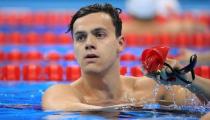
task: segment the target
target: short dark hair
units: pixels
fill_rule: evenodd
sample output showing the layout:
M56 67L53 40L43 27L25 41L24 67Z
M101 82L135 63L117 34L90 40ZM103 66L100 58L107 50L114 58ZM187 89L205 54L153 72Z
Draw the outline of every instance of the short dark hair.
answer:
M119 16L119 14L120 14L122 10L119 8L115 8L110 4L106 3L104 4L95 4L83 7L78 10L73 16L69 25L68 24L68 28L67 32L71 31L71 32L73 36L73 26L76 20L79 18L92 13L101 12L107 13L111 17L113 24L115 27L115 33L117 37L121 36L122 26L122 22Z

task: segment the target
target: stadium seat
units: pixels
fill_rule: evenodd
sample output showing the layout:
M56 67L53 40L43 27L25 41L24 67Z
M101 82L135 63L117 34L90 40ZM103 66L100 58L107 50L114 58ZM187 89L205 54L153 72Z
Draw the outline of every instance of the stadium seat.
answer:
M12 50L8 53L6 55L6 59L9 61L20 61L24 58L23 57L22 51L21 53L18 49L14 49Z
M6 44L6 37L5 33L1 32L0 33L0 45L2 45Z
M61 60L62 57L61 56L57 51L51 50L53 51L49 51L46 55L46 60L51 61L57 61Z
M32 18L33 17L32 21L33 19L32 23L33 21L33 25L38 26L42 26L46 25L48 21L46 21L46 13L44 12L35 12L31 13L33 14Z
M205 78L210 78L210 67L208 66L200 66L195 68L195 72L196 74Z
M35 32L30 32L25 35L25 37L24 41L25 39L24 43L27 45L36 45L40 44L40 35L39 35Z
M158 36L158 38L160 42L157 44L166 45L170 45L171 46L173 42L171 35L169 33L163 32L165 33L160 33Z
M135 34L126 34L125 37L126 45L129 46L138 46L139 44L139 35Z
M141 66L133 66L135 67L131 67L130 72L132 76L139 77L143 76L143 73L140 67Z
M68 45L72 44L73 41L71 36L63 34L59 35L58 36L58 43L61 44Z
M23 42L23 36L18 32L13 32L7 35L8 37L8 43L9 45L18 44L22 44Z
M198 33L194 33L192 37L193 37L192 41L193 39L192 43L193 47L201 48L204 47L205 42L204 44L205 41L203 40L205 40L204 35L203 33L200 33L196 32Z
M0 81L3 80L3 69L0 65Z
M120 73L121 75L125 75L127 72L127 67L125 66L121 66L120 69Z
M146 46L144 45L149 46L153 45L153 46L157 44L158 44L156 40L156 36L153 34L149 32L145 33L142 37L144 38L140 39L139 44L141 46Z
M50 64L45 67L45 72L47 76L47 80L52 81L62 81L63 79L63 70L62 66L61 66L57 64Z
M185 47L191 45L192 41L189 34L181 32L181 33L176 34L175 36L174 43L175 47Z
M21 76L20 75L20 71L21 73L20 68L20 67L16 65L10 64L6 65L3 67L3 80L6 80L19 81Z
M57 40L56 36L51 32L46 32L45 34L44 32L42 39L44 44L47 44L54 45L52 44L56 45L57 44L56 40Z
M121 61L136 61L138 57L130 53L125 53L121 55L120 58Z
M38 65L32 64L28 64L30 65L24 65L23 68L23 80L30 81L38 81L43 80L43 76L42 75L44 74L42 70L42 67Z
M0 51L0 63L4 61L5 59L5 53L2 51Z
M73 52L69 52L63 56L64 58L64 60L68 61L72 61L76 60L75 56Z
M66 78L68 81L72 81L76 80L80 77L81 73L80 68L79 66L67 66L66 69Z
M36 50L33 50L26 52L24 58L24 60L29 61L34 61L43 60L43 56L42 53Z

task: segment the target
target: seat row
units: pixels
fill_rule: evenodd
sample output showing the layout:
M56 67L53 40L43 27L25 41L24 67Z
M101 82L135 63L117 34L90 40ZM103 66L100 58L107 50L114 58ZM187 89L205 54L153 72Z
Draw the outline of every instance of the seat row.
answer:
M55 44L53 45L60 44L72 44L72 40L70 35L65 34L61 34L57 35L51 32L47 32L43 34L39 34L35 32L30 32L26 34L22 34L19 32L15 32L4 34L6 33L0 32L0 45L12 45L10 44L19 45L23 44L28 45L44 45L42 44L50 45Z
M126 34L125 36L126 44L129 46L145 46L158 45L162 44L175 47L199 47L197 48L204 47L209 47L210 45L210 32L199 32L191 34L182 32L178 33L173 35L168 33L153 34L149 33L141 34Z
M8 61L6 62L19 61L42 61L46 60L53 61L58 61L63 59L64 60L72 61L75 60L75 57L73 53L71 52L67 53L64 55L62 55L56 51L51 51L47 53L46 54L36 50L32 50L27 52L22 52L18 50L15 49L11 51L6 53L7 52L0 51L0 62L4 62Z
M12 64L10 64L0 67L0 80L5 81L22 81L20 80L29 81L38 81L36 82L43 81L72 81L76 80L81 76L80 67L76 65L71 65L64 67L58 64L50 64L44 67L39 65L33 64L29 64L25 65L21 68L20 66ZM143 72L141 68L141 66L137 66L129 67L122 66L119 71L121 75L127 75L132 76L139 77L143 76ZM196 67L195 72L198 75L206 78L210 78L210 67L208 66L198 66L200 67Z
M80 67L76 65L69 65L65 67L60 66L62 65L56 64L49 64L44 67L40 65L35 64L31 64L23 65L22 68L18 65L13 64L10 64L0 67L0 80L5 81L19 81L23 80L28 81L67 81L73 81L79 78L81 74L80 69ZM142 76L143 74L140 68L135 66L136 67L131 67L131 75L136 76ZM128 72L128 68L126 67L121 67L120 72L120 73L124 75Z
M72 51L68 51L64 54L62 54L55 50L49 50L48 52L44 53L41 51L35 50L31 50L26 52L22 52L16 49L11 50L13 51L7 52L0 51L0 63L3 62L19 62L23 61L28 62L33 61L31 62L35 61L39 62L44 61L74 61L76 60L75 56L72 49ZM127 51L120 54L120 61L140 61L141 59L141 51L139 50L137 50L132 52ZM168 57L173 57L171 58L177 57L179 53L169 53Z
M46 12L40 11L1 11L0 14L0 25L5 24L12 26L19 25L25 25L29 26L38 25L52 26L61 25L67 25L71 18L71 16L75 13L71 11L44 11ZM205 24L209 25L210 23L210 14L206 12L198 13L196 14L192 12L185 12L178 14L174 14L167 17L164 17L160 15L156 17L156 20L162 22L162 21L166 21L172 19L182 19L192 21L196 21L196 22ZM126 13L122 13L120 16L124 22L128 21L133 18L128 14Z
M20 26L42 26L51 27L60 26L64 26L68 25L74 13L71 11L55 12L51 11L43 12L32 12L28 11L22 12L17 12L11 11L13 12L7 11L1 11L0 14L0 26L3 25L7 25L11 27ZM123 21L127 21L131 19L132 19L132 17L125 13L123 13L119 15Z
M176 47L184 47L188 46L197 47L209 47L210 45L210 32L199 32L191 34L182 32L173 35L169 33L151 34L152 33L138 34L124 34L127 47L128 46L145 46L150 45L148 46L154 45L158 45L163 44ZM0 45L12 45L10 44L21 45L23 44L28 45L52 45L63 44L65 45L74 43L71 41L73 41L71 36L66 34L62 34L56 35L55 33L49 32L41 34L36 33L34 32L30 32L26 34L22 34L19 32L14 32L7 34L0 32Z

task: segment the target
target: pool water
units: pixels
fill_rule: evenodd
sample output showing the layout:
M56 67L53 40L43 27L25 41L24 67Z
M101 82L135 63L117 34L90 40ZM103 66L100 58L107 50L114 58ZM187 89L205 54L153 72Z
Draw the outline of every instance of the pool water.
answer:
M189 120L197 120L203 115L210 110L209 108L200 106L181 106L177 107L171 106L163 106L156 104L148 104L141 107L123 107L112 109L99 111L73 112L67 112L57 111L51 112L47 111L43 111L41 107L41 97L46 89L50 86L57 83L55 82L29 83L25 82L12 83L4 82L0 82L0 120L7 120L5 119L11 120L15 119L16 120L26 120L30 119L35 120L42 119L51 120L82 119L96 119L94 120L103 119L120 119L124 120L131 119L140 119L149 120L153 119L158 120L178 120L182 119Z

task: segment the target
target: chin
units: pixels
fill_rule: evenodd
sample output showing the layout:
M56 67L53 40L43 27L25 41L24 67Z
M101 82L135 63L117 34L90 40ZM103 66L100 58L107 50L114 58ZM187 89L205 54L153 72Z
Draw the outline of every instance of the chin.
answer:
M102 70L97 66L87 66L84 68L84 72L90 74L97 74L102 72Z

